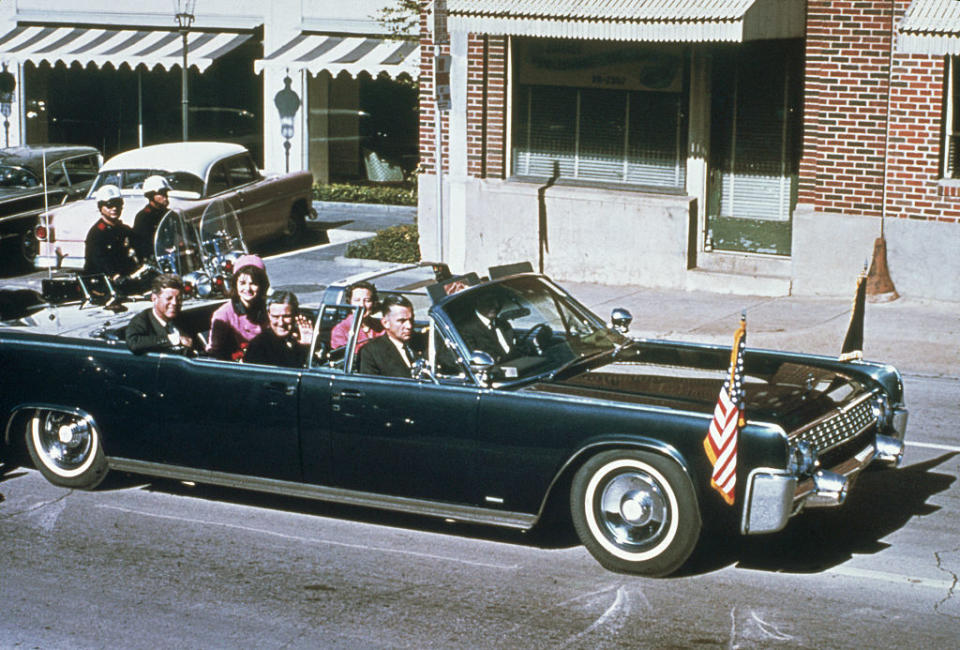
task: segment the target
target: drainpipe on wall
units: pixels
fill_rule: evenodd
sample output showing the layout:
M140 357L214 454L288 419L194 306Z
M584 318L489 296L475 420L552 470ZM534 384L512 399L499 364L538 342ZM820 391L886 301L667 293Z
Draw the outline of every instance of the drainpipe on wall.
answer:
M889 57L888 64L887 112L885 124L884 153L881 213L881 225L880 236L875 240L872 259L867 276L866 292L871 302L887 302L895 300L899 297L889 273L887 262L886 244L884 228L887 208L889 145L891 114L890 110L893 90L892 83L894 57L896 0L891 0Z

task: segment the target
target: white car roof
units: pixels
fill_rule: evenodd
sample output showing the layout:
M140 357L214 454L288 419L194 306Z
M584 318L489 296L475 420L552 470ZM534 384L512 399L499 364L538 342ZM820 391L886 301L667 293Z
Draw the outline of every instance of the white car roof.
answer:
M135 169L155 169L169 172L182 171L191 173L202 179L206 179L206 172L212 164L227 157L248 151L243 146L231 143L211 142L176 142L149 146L120 153L107 160L101 168L100 172Z

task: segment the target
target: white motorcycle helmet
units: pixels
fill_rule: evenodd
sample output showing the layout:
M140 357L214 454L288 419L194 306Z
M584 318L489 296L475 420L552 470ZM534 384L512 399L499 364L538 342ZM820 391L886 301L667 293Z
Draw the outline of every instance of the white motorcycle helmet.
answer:
M94 198L96 199L98 206L118 198L122 199L122 195L120 190L116 185L109 184L99 187L94 194Z
M160 175L152 175L143 181L142 190L145 196L149 199L156 193L157 193L164 189L169 191L171 187L166 178Z

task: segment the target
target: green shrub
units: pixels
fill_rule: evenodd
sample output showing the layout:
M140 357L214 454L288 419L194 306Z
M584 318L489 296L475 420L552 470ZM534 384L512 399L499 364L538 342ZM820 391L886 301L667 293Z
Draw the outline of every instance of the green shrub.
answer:
M313 188L314 200L357 203L385 204L411 206L417 206L417 191L415 183L402 183L369 185L337 183L325 185L315 184Z
M376 236L368 240L352 243L347 247L346 257L369 259L399 263L414 263L420 261L417 226L404 224L390 227L378 232Z

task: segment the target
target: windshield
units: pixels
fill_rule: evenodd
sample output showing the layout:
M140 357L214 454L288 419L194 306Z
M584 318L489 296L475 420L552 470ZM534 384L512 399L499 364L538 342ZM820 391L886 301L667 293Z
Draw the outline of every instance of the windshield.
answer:
M189 172L168 172L163 170L149 169L137 169L135 170L113 170L100 172L91 188L89 196L93 196L94 192L103 185L112 184L123 190L137 190L142 189L143 183L148 177L155 175L162 175L170 185L172 191L187 192L199 195L203 192L203 180Z
M578 360L611 351L629 340L621 334L607 328L602 320L559 288L539 277L523 275L463 292L444 305L443 309L460 338L459 344L469 357L476 351L485 352L494 360L500 377L506 380L518 379L553 372Z
M201 268L201 261L194 231L193 226L184 219L182 213L176 210L169 210L162 219L158 226L155 236L154 248L156 266L164 273L173 273L181 276Z

